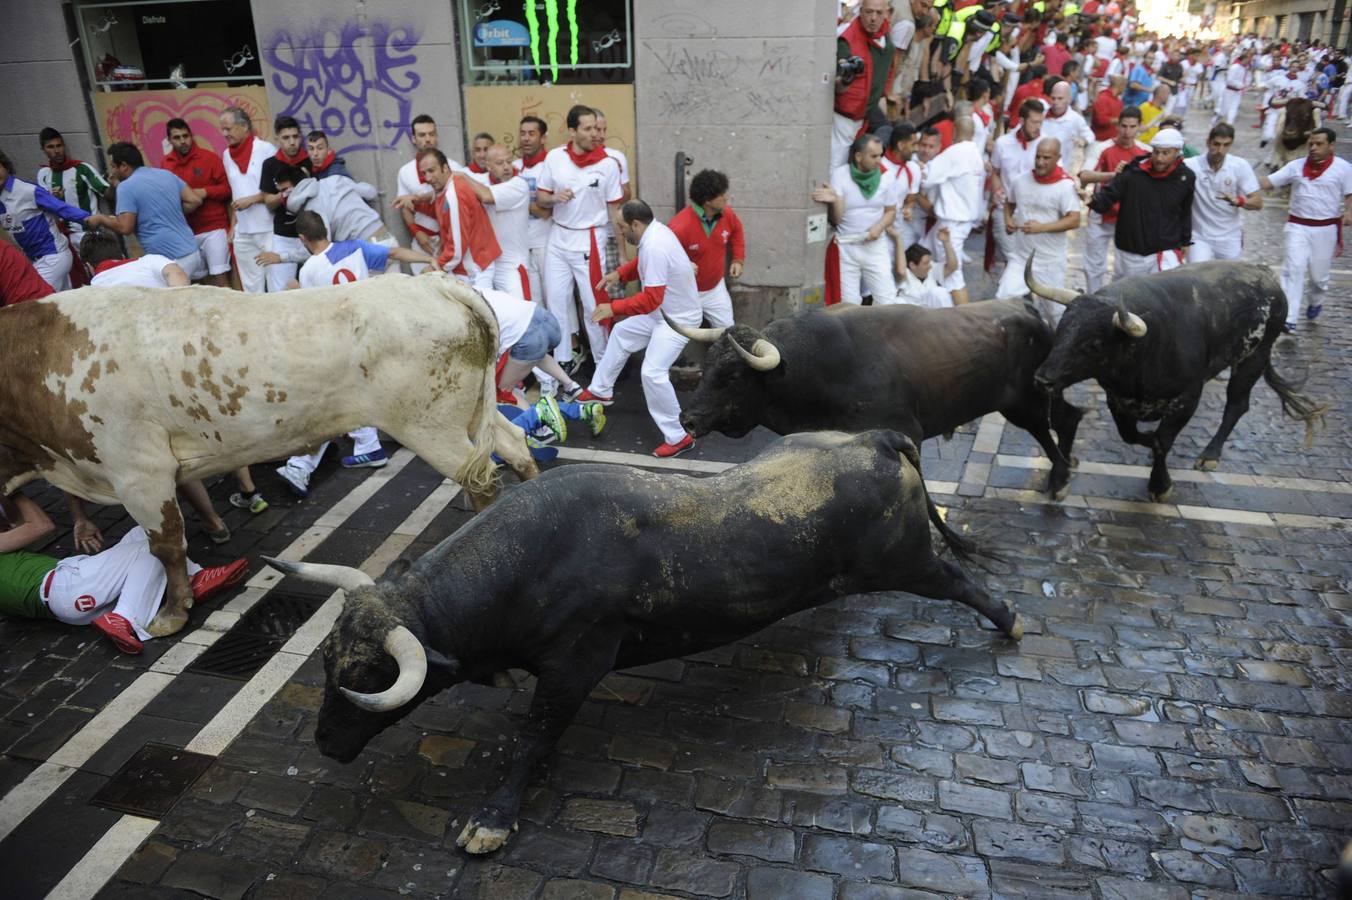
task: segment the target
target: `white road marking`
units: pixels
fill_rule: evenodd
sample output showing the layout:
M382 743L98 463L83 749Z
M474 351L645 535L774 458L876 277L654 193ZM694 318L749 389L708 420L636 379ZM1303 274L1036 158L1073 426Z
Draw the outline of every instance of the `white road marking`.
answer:
M52 900L82 900L94 897L123 863L158 826L158 820L130 815L125 815L107 831L87 854L47 895Z
M1302 492L1352 494L1352 484L1322 480L1268 476L1256 476L1218 471L1205 472L1192 469L1180 469L1170 473L1174 481L1244 487L1257 487ZM1150 469L1144 466L1107 463L1081 462L1075 472L1134 478L1148 478ZM1001 454L996 457L996 465L1012 468L1050 470L1050 463L1046 458L1008 455Z

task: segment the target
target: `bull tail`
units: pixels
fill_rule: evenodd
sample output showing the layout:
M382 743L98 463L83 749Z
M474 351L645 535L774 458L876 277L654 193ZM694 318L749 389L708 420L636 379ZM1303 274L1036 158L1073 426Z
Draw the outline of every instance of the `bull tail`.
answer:
M921 487L925 497L928 519L938 532L946 544L960 560L970 561L981 552L975 542L958 534L946 524L924 483L923 472L919 448L908 438L904 438L898 450L912 466L920 477Z
M1299 392L1299 386L1281 377L1270 361L1263 371L1264 380L1279 396L1283 411L1289 417L1303 421L1305 425L1305 434L1304 446L1307 450L1312 446L1316 429L1323 426L1325 414L1329 408L1329 403L1319 404Z
M495 363L497 358L498 326L496 317L487 301L474 289L449 276L442 276L444 293L466 307L468 338L464 344L472 366L483 366L483 389L479 396L468 428L473 449L471 456L453 477L471 498L491 499L496 490L497 482L496 464L493 458L496 403Z

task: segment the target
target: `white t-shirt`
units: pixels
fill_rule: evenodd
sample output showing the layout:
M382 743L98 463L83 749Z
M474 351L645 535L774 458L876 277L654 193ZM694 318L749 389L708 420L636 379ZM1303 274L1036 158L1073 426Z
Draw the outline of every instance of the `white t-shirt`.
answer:
M1225 79L1226 81L1226 88L1235 91L1239 91L1243 89L1247 81L1248 72L1245 66L1238 64L1227 67Z
M1094 38L1095 45L1094 55L1105 60L1110 60L1115 56L1117 49L1117 42L1114 38L1107 36L1098 36Z
M1014 222L1021 225L1029 221L1050 223L1080 209L1080 200L1075 181L1068 176L1050 184L1040 184L1030 171L1016 179L1010 187L1009 198L1015 205ZM1068 231L1031 234L1017 231L1013 237L1017 244L1029 253L1035 252L1039 259L1065 261L1067 257Z
M152 287L169 287L168 282L163 273L164 268L176 261L160 255L149 254L134 260L104 269L93 276L90 282L91 286L100 287L127 286Z
M528 249L542 249L547 246L550 232L550 219L530 216L529 221L527 240ZM543 160L532 167L525 167L522 159L516 159L513 164L515 172L527 181L529 188L531 202L535 200L539 174L543 170Z
M494 197L494 203L487 206L502 254L497 261L513 267L526 264L528 255L529 208L532 192L528 182L522 176L516 176L505 182L488 186Z
M537 189L557 194L566 189L572 189L573 199L553 206L551 222L556 226L551 233L551 241L562 241L561 249L586 252L590 246L589 229L609 226L609 204L619 202L622 197L622 183L619 162L609 156L584 168L576 166L568 154L566 145L548 152L537 181ZM604 234L599 234L598 243L604 241Z
M536 310L541 305L520 299L508 293L493 289L486 289L480 291L491 307L497 319L499 327L499 356L519 342L529 326Z
M1305 85L1297 78L1293 77L1289 70L1284 76L1276 79L1269 85L1270 96L1269 103L1303 97L1305 92Z
M1011 183L1024 174L1033 170L1036 156L1036 147L1041 138L1030 139L1025 146L1019 139L1022 132L1020 127L996 139L991 158L992 167L998 171L1001 181L1007 188Z
M1054 119L1049 112L1042 126L1041 137L1055 137L1060 141L1061 167L1069 172L1076 141L1081 142L1086 148L1097 140L1082 115L1073 109L1069 109L1059 117Z
M1186 60L1182 63L1182 84L1187 85L1196 85L1204 70L1204 66L1199 62L1190 62Z
M996 123L988 103L986 111L990 118L989 125L974 109L971 115L973 127L973 134L972 141L979 150L984 160L986 156L986 150L991 130Z
M364 241L350 240L330 244L325 250L310 257L299 270L298 280L302 288L321 287L365 280L372 271L383 272L387 264L389 251L385 246Z
M1183 161L1195 173L1196 179L1192 212L1192 229L1195 236L1216 239L1234 236L1240 233L1242 210L1221 199L1220 194L1248 196L1258 190L1260 186L1250 163L1234 154L1226 154L1218 171L1213 171L1203 154Z
M416 158L401 166L397 175L397 196L416 195L430 201L435 193L431 185L421 181L419 177L418 162ZM433 234L439 233L439 227L435 217L419 212L414 212L414 223Z
M932 265L929 273L923 281L919 279L907 268L904 276L898 280L897 286L898 290L897 297L899 302L931 308L948 308L953 306L951 294L939 285L935 275L936 267Z
M620 167L620 181L622 186L630 184L630 179L628 161L626 155L621 151L617 149L606 147L605 150L606 154L617 162Z
M264 161L276 155L277 147L255 136L247 166L243 171L236 165L228 149L222 153L223 165L233 198L239 199L257 194L260 190L261 172ZM263 202L258 202L244 210L236 211L235 231L239 233L273 233L274 215Z
M1352 164L1339 157L1334 157L1330 166L1316 179L1312 180L1304 177L1302 171L1307 159L1303 157L1293 160L1269 177L1270 182L1277 187L1292 184L1289 213L1302 218L1321 220L1342 217L1345 197L1352 193Z
M899 50L904 51L908 49L916 31L914 20L910 16L910 10L909 5L904 5L907 17L896 19L891 26L890 36L894 46Z
M640 240L637 251L639 277L644 289L661 285L665 290L660 308L651 313L659 317L663 310L673 320L684 325L699 326L703 315L693 265L680 241L670 228L655 219L646 229Z
M897 172L885 170L881 173L878 187L871 196L866 198L851 176L849 164L834 168L829 184L835 192L844 199L844 212L836 227L838 234L843 237L863 235L879 221L889 207L895 207L904 197L897 193Z
M928 163L924 170L924 183L938 187L935 203L935 213L938 219L954 222L974 222L983 217L982 188L985 176L985 165L976 146L969 141L960 141L949 146Z

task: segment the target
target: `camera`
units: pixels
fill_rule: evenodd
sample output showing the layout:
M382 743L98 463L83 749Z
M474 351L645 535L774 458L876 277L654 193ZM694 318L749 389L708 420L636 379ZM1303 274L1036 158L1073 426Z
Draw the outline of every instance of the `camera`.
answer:
M859 75L865 71L865 62L861 56L851 56L837 61L837 70L836 74L843 84L849 85Z

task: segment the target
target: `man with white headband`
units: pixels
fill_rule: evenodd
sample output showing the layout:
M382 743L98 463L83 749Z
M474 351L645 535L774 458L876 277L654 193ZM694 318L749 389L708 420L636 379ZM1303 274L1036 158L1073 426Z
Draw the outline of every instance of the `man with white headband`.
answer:
M1196 179L1195 172L1182 164L1183 136L1175 128L1165 128L1155 134L1150 157L1125 165L1111 181L1091 198L1089 205L1092 210L1102 213L1121 203L1113 239L1118 251L1115 279L1173 269L1183 264L1187 248L1192 242L1192 211Z

